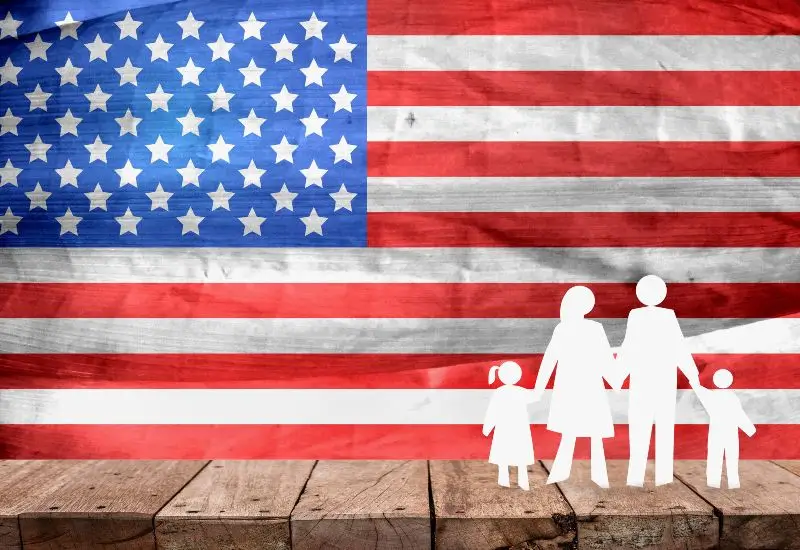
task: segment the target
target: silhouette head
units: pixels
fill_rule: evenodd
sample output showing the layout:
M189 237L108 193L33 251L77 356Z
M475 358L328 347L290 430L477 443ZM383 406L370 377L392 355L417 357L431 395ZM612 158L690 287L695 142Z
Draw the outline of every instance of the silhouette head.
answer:
M653 275L648 275L639 280L636 287L636 294L641 303L647 306L655 306L661 303L666 297L667 291L665 282L657 276Z
M713 382L716 387L722 389L726 389L730 387L733 381L733 376L731 372L726 369L719 369L714 373L713 378Z
M582 286L574 286L567 290L562 300L560 310L560 317L562 321L574 319L582 318L592 310L595 304L595 296L589 288Z
M522 369L515 361L505 361L499 366L492 366L490 370L489 379L489 383L493 384L495 380L495 374L497 373L501 382L507 385L512 385L518 383L522 376Z

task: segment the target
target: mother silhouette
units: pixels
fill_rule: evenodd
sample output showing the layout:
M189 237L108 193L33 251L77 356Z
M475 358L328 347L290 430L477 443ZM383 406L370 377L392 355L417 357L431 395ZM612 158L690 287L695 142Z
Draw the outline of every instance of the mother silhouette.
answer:
M576 286L569 289L563 297L560 310L561 321L556 327L542 360L533 393L537 396L542 394L554 370L556 371L550 406L547 430L562 433L561 441L547 483L555 483L569 478L577 437L591 437L591 480L601 487L609 487L602 439L614 436L614 427L604 385L603 379L615 380L614 356L602 324L584 318L594 307L595 297L589 288Z

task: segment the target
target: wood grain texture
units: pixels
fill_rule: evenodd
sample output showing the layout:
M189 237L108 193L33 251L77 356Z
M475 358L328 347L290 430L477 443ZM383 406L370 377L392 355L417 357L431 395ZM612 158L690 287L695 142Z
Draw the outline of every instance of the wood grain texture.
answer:
M775 460L774 463L791 472L799 476L800 476L800 460Z
M223 550L227 549L248 550L289 550L291 546L289 518L314 465L313 461L232 461L213 461L171 500L156 516L155 523L157 545L159 549Z
M574 462L570 479L558 485L577 516L579 549L637 550L708 549L716 547L718 540L718 520L712 507L679 481L655 488L652 484L653 474L653 463L648 463L647 480L644 489L626 486L627 461L608 460L608 472L611 489L601 489L590 480L589 461L582 460ZM545 467L549 468L552 461L545 461Z
M500 487L497 483L497 467L482 461L430 461L430 476L436 523L435 542L438 549L460 549L531 548L544 549L569 548L575 544L577 532L575 515L555 485L545 485L546 473L539 463L529 467L530 491L522 491L516 487L516 469L512 469L512 488Z
M714 506L721 516L720 548L725 550L736 549L800 549L800 477L776 464L768 462L742 460L739 465L741 488L729 491L723 483L722 489L709 488L706 484L705 461L676 461L675 472L678 477Z
M335 549L354 550L379 548L383 550L431 548L431 539L427 463L423 461L319 461L316 466L300 499L291 516L293 550Z
M35 489L19 518L23 547L38 550L111 548L121 550L155 549L155 539L153 528L153 516L195 475L202 469L207 461L75 461L73 467L59 473L55 471L42 487Z

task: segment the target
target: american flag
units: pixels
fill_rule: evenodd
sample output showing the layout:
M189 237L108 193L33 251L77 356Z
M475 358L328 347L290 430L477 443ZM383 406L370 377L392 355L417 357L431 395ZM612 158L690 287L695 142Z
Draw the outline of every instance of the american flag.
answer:
M676 309L707 388L714 370L726 367L758 434L742 441L742 458L800 458L800 261L800 146L800 4L787 0L699 1L540 0L211 1L53 2L8 2L0 15L0 453L5 458L486 458L489 444L479 430L490 394L488 367L513 358L525 368L522 384L531 388L566 288L584 283L597 294L594 317L602 320L613 345L620 344L637 279L650 272L669 282L667 306ZM708 418L681 378L675 456L704 458ZM605 451L610 458L627 457L626 395L608 392L617 428ZM545 431L548 398L530 407L537 458L553 456L559 435Z

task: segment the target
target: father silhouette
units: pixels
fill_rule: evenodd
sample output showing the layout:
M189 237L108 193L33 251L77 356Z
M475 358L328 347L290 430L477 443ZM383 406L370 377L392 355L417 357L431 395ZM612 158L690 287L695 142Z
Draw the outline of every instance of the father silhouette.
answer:
M629 375L629 410L628 415L630 452L627 485L643 487L652 430L655 425L655 485L661 485L673 482L674 433L677 386L677 368L681 370L695 389L700 385L698 369L688 349L674 311L666 308L656 307L666 298L666 284L657 276L649 275L642 278L636 286L636 296L645 307L634 309L629 314L625 337L616 356L623 371L620 383Z

